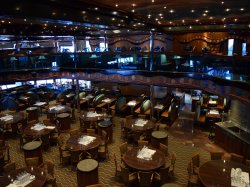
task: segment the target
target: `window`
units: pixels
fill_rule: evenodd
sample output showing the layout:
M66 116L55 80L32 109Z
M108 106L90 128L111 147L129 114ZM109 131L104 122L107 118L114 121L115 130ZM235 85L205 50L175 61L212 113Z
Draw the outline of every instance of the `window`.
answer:
M104 42L101 42L100 45L100 49L102 53L108 46L106 43L106 46Z
M90 50L87 52L91 52L92 51L91 48L89 40L86 40L86 48Z
M246 56L247 55L246 52L246 43L242 43L242 56Z
M228 56L232 56L233 55L233 51L234 39L229 39L228 42Z

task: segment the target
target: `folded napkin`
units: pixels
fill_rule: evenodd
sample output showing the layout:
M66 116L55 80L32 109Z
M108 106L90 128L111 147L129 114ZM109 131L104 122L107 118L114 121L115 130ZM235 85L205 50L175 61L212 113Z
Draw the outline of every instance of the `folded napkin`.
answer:
M165 107L161 104L157 104L154 108L159 109L163 109Z
M104 99L101 101L107 103L112 101L110 100L112 99L107 98L105 99Z
M87 136L81 136L83 137L79 138L78 143L86 146L87 145L94 141L96 138L96 137L85 135Z
M47 126L44 128L49 129L55 129L55 126Z
M138 151L137 158L143 159L146 160L152 160L152 157L156 151L157 150L154 150L150 149L145 146L140 150Z
M140 119L138 119L136 120L134 125L137 126L142 127L147 124L148 120Z
M249 183L249 173L245 172L242 172L241 168L235 168L237 169L232 168L231 171L231 186L242 187L250 186Z
M129 101L127 105L131 106L135 106L136 105L136 101L134 100L130 101Z
M8 115L1 117L0 120L4 121L8 121L13 120L13 116L11 115Z
M30 128L33 130L39 131L44 129L45 128L47 127L43 124L39 123L37 124L36 124L32 127Z

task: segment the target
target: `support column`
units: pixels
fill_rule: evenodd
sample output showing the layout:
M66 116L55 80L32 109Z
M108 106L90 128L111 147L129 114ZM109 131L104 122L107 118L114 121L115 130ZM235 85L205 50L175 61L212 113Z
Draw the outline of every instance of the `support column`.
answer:
M76 79L76 101L77 107L76 105L77 108L77 110L80 114L80 105L79 92L79 81L80 80Z

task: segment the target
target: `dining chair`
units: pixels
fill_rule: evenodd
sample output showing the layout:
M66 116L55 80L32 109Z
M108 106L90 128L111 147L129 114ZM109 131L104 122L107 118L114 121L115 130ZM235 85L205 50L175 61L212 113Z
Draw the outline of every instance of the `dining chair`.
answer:
M50 133L48 133L41 136L41 137L43 148L44 150L48 150L50 147Z
M148 146L149 145L149 141L142 140L138 140L138 146Z
M121 138L123 139L127 139L128 135L128 129L125 128L125 119L122 119L120 123L121 125Z
M59 144L59 158L60 162L63 166L69 163L70 161L71 156L70 152L64 149L62 149L62 148Z
M108 157L109 158L108 143L109 142L105 141L104 145L100 145L98 149L98 157L101 159L106 159Z
M200 161L200 155L198 154L194 154L196 155L193 155L191 159L193 167L194 167L194 173L197 174L199 173Z
M224 155L224 152L219 152L221 151L217 152L210 152L211 161L212 160L221 160L223 155Z
M161 183L162 184L167 183L169 180L169 170L170 166L165 166L167 167L160 168L157 173L156 171L154 174L154 180L155 180Z
M137 172L129 172L129 168L125 167L124 165L120 165L121 169L121 180L124 184L128 185L132 183L133 182L134 182L138 179Z
M114 159L115 169L115 174L116 178L118 176L120 176L121 172L120 164L118 167L118 165L116 156L115 152L113 155Z
M250 160L248 159L247 158L245 162L246 166L250 167Z
M95 135L95 129L87 129L87 134L90 135Z
M198 175L194 174L194 172L193 168L194 168L192 163L191 160L188 164L187 170L188 172L188 187L195 187L199 186L199 179Z
M76 164L80 161L80 157L81 151L77 150L72 150L68 151L70 152L70 162L72 166L76 166Z
M175 166L176 160L177 157L175 152L172 152L171 157L171 164L169 169L169 173L172 178L174 175Z
M84 121L82 117L79 117L80 125L80 132L86 133L87 129L91 127L87 125Z
M121 158L122 158L124 154L128 151L128 144L129 143L125 142L121 144L120 144L119 148L120 150Z
M14 162L10 162L6 164L5 164L3 168L4 172L8 173L9 172L16 170L16 163Z
M47 169L46 181L46 185L50 184L50 185L54 186L56 183L56 178L54 176L54 167L55 165L53 161L49 160L48 159L45 163L45 165Z
M148 172L140 171L138 173L138 178L140 186L141 187L151 187L152 185L154 174L154 172L152 171Z
M71 129L69 132L70 136L74 136L80 134L80 129L76 128L75 129Z
M164 144L160 143L159 147L160 151L162 151L164 153L165 157L168 157L168 146Z
M231 155L230 160L235 162L242 163L243 163L244 157L241 155L234 153L229 154Z

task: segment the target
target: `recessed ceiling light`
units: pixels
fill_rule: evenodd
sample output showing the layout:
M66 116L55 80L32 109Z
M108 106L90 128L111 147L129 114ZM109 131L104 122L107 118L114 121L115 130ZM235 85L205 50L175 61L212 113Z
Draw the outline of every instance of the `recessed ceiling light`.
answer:
M226 28L226 25L222 26L225 28Z
M189 26L189 29L192 29L192 26Z
M159 12L159 16L162 16L164 14L160 13Z
M197 20L194 21L199 22L198 18Z
M231 10L228 8L224 10L227 12L229 12Z
M209 17L209 19L213 19L213 17Z
M15 8L17 12L18 11L20 10L20 7L17 7Z
M182 20L182 23L186 22L184 21L186 20Z
M221 1L221 4L224 4L224 1Z
M206 13L207 13L210 11L208 10L203 11Z
M196 10L192 9L191 12L194 13L195 11Z
M168 12L173 13L175 11L172 9Z
M167 29L171 30L173 28L170 27Z
M164 10L165 9L168 7L164 6Z
M96 10L98 10L98 7L93 8Z
M239 10L243 11L246 9L242 8Z
M84 14L87 12L85 11L80 12L83 14Z
M115 11L112 12L113 15L117 15L117 12Z
M204 17L208 15L204 13L203 15Z
M133 3L132 6L135 7L137 5Z
M114 5L117 7L118 7L118 4Z
M130 11L135 12L135 10L133 9Z

